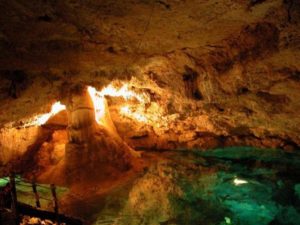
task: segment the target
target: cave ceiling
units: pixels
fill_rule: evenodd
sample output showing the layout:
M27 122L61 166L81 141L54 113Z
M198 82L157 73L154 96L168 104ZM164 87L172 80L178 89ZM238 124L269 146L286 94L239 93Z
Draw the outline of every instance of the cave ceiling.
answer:
M90 85L100 89L116 80L122 80L128 82L139 91L147 93L150 103L146 107L145 112L153 120L151 125L131 127L131 137L149 137L163 143L161 147L174 147L172 143L186 143L182 146L198 147L204 144L197 139L206 138L204 143L211 143L206 148L225 142L219 137L249 138L249 144L275 147L300 146L299 128L300 122L299 114L300 63L300 3L295 0L255 0L110 0L52 0L12 0L8 1L0 0L0 127L38 113L49 112L52 102L66 98L70 86L78 84ZM120 121L111 104L113 118L121 134L129 134ZM160 122L155 116L155 113L164 120ZM150 145L141 141L138 145Z
M97 67L111 65L133 64L140 59L158 55L165 55L172 52L188 49L198 49L204 51L218 46L222 40L240 31L242 27L250 24L264 21L276 23L279 29L284 29L285 23L289 18L289 14L296 14L297 8L289 11L289 4L279 0L254 1L242 0L215 0L211 1L205 0L169 0L159 1L155 0L113 1L108 0L90 1L32 1L1 1L1 14L0 18L1 28L1 67L9 69L13 67L22 69L58 67L65 67L69 69L79 70L83 66ZM259 2L252 6L251 2Z

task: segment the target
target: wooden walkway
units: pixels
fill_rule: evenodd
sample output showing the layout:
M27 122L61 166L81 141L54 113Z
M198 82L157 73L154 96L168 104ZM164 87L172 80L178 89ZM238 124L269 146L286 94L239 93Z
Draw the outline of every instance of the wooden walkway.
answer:
M15 176L16 175L12 174L8 177L0 178L0 192L1 196L0 201L0 224L6 224L19 225L20 223L21 215L25 215L42 219L47 219L56 222L57 225L63 223L69 225L82 225L83 223L78 219L72 218L59 213L59 204L57 192L57 188L54 184L48 185L42 184L38 184L34 182L29 182ZM23 193L31 194L31 197L30 202L35 202L33 206L27 203L22 202L18 200L18 193L17 188L23 187ZM41 201L46 202L52 203L53 207L53 211L49 211L42 209L41 205ZM51 194L50 198L47 196L50 192ZM30 197L30 196L26 196L27 201ZM41 190L43 187L43 193ZM43 194L45 195L46 192L46 198Z

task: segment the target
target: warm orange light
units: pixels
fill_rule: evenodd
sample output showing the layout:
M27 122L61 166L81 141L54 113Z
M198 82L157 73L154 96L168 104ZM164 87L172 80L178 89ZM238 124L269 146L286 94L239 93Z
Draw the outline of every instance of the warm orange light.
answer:
M94 88L90 86L88 88L88 92L92 100L94 106L95 114L95 119L97 123L102 124L101 121L104 116L105 112L105 100L102 94Z
M66 108L66 106L62 104L58 101L58 103L57 101L54 105L53 103L50 114L53 115L54 115L60 112L61 111L65 110Z
M145 102L144 97L130 90L127 84L124 84L121 88L117 88L112 85L110 85L104 88L100 91L98 91L94 88L90 86L88 88L88 92L90 95L94 105L96 122L103 125L103 123L105 115L105 111L107 110L105 104L105 96L120 97L122 97L127 100L136 98L139 102ZM125 106L120 109L121 114L125 115L129 117L137 120L142 122L146 122L147 120L144 116L136 112L132 112L128 106Z
M120 112L123 114L127 114L131 113L131 111L129 107L130 106L124 106L120 108Z
M141 122L147 122L147 118L143 115L137 112L133 112L130 108L129 106L124 106L120 108L120 110L121 114L122 114L133 119L137 120Z
M62 104L58 101L52 105L51 110L49 113L38 115L32 118L23 125L24 127L31 126L39 126L44 124L53 116L61 111L66 109L66 106Z
M141 96L130 90L129 91L128 84L124 84L121 88L118 89L114 87L111 85L108 86L101 91L101 93L104 97L106 95L109 96L118 97L122 97L127 100L135 98L140 102L144 102L144 100Z

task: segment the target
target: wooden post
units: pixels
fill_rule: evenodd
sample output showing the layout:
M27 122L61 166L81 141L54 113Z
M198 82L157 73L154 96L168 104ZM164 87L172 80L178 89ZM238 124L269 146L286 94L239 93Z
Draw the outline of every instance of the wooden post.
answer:
M19 219L17 201L16 185L15 182L15 175L16 174L12 173L10 175L10 184L11 200L11 209L15 218L15 224L18 225L19 225Z
M54 209L55 215L56 217L56 221L58 225L60 224L59 219L58 204L58 202L56 194L56 188L54 184L51 184L51 190L53 199Z
M35 182L33 180L32 184L32 188L35 196L36 203L36 207L39 208L41 207L39 197L39 195L37 191L37 187Z

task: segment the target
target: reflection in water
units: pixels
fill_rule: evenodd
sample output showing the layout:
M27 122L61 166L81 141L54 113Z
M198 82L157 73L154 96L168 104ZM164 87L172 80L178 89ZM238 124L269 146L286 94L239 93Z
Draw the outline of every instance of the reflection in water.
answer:
M95 218L94 224L101 224L105 221L110 221L110 224L165 224L192 225L196 224L215 225L233 224L238 225L265 225L284 224L299 225L300 217L300 160L299 155L285 153L279 150L264 150L240 147L236 148L217 149L207 152L199 152L165 153L163 159L159 159L142 177L133 182L127 193L119 192L118 200L112 196L107 198L106 206L94 214ZM118 201L119 207L111 206ZM119 202L123 197L123 202Z

